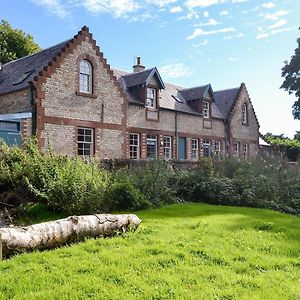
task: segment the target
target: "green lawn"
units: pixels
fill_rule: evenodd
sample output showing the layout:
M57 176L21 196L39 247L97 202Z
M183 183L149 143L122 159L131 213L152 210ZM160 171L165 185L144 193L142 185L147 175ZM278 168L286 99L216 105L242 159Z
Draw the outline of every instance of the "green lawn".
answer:
M158 209L136 212L143 222L137 232L105 239L91 239L79 244L50 251L19 255L9 260L0 262L0 299L165 299L300 299L300 218L266 210L216 206L200 204L177 204Z

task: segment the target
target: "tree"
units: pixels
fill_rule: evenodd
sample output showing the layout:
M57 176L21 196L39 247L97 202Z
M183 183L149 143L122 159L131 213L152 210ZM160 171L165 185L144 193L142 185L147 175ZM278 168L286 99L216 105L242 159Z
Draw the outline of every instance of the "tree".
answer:
M295 93L295 96L298 98L293 105L293 108L292 113L294 117L294 119L296 119L300 120L300 38L297 39L298 46L295 50L295 53L291 58L290 62L285 61L285 66L280 70L282 70L282 74L281 76L285 78L284 82L280 88L281 88L289 92L289 94Z
M294 135L294 139L300 141L300 131L296 131L296 134Z
M13 29L9 23L5 20L2 20L0 24L0 45L1 49L0 54L0 62L3 64L8 62L25 56L39 51L40 49L39 45L34 42L33 35L27 34L23 31L19 29Z

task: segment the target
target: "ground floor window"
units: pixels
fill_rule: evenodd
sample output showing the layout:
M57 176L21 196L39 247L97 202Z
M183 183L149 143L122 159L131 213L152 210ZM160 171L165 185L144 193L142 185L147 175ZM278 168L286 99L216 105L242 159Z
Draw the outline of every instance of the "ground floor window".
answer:
M130 159L139 159L139 144L140 146L139 139L139 134L133 133L131 133L130 136Z
M233 145L233 155L237 157L241 156L240 155L240 143L238 142L234 142Z
M167 161L168 160L172 158L172 138L169 136L164 136L163 139L163 145L164 157Z
M199 140L197 139L192 139L192 143L191 147L192 145L191 149L192 147L191 156L193 157L190 157L194 160L198 160L199 158Z
M221 157L221 142L219 141L215 141L214 144L214 152L217 159L220 159Z
M248 153L249 155L248 151L249 153L249 148L248 144L243 144L243 157L244 159L248 159Z
M211 147L210 140L204 140L203 143L203 153L204 157L209 157L211 154Z
M152 158L152 159L157 157L157 136L155 135L147 135L147 158Z
M94 153L94 137L93 139L94 134L94 130L90 128L78 128L77 131L77 154L80 156L92 156Z

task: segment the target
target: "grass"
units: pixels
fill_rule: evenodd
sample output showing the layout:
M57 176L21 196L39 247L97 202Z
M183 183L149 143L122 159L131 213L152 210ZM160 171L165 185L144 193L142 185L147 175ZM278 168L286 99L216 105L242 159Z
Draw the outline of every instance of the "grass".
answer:
M90 239L83 243L50 251L19 255L0 263L0 299L156 299L300 299L300 225L299 218L267 210L216 206L201 204L176 204L157 209L136 212L144 221L137 232L105 239Z

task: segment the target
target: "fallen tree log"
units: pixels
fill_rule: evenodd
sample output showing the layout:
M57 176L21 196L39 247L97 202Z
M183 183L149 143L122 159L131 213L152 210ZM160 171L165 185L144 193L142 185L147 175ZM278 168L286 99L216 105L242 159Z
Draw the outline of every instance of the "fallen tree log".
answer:
M118 232L125 232L129 230L135 230L142 221L134 214L123 215L95 214L96 215L76 216L71 216L67 218L33 225L26 227L10 227L0 228L0 243L2 243L2 253L3 257L8 257L13 254L23 252L31 251L37 249L47 249L77 241L81 241L86 237L103 237L110 236Z

